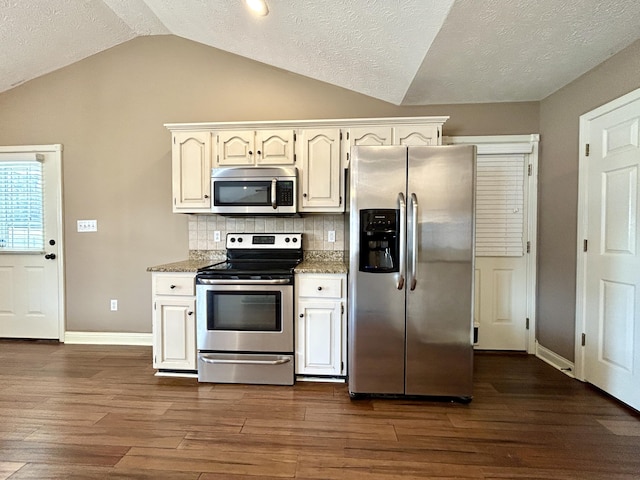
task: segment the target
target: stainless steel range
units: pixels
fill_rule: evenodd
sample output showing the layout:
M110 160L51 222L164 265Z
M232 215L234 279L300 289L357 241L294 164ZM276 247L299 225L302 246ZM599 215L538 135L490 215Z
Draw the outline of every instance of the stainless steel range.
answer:
M198 359L198 379L202 382L292 385L294 381L294 294L293 290L294 268L302 259L302 234L271 233L267 234L229 233L226 238L227 260L201 269L196 276L196 312Z

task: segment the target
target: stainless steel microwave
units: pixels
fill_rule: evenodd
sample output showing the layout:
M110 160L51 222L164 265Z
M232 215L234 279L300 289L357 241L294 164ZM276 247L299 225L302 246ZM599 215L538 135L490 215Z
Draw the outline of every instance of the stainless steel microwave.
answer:
M262 215L267 214L288 215L297 213L297 169L293 167L228 167L230 168L212 168L211 186L212 204L212 212L217 214L240 215Z

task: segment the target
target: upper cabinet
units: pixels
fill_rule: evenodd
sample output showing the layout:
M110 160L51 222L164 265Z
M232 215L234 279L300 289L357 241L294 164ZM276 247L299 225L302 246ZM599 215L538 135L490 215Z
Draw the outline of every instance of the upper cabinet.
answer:
M416 145L420 146L439 145L441 144L441 126L427 124L429 125L408 125L398 126L394 128L394 136L393 145L399 145L412 146Z
M401 145L405 146L424 145L439 145L441 142L441 128L442 124L436 123L426 123L428 124L405 125L389 126L391 125L377 126L355 127L348 129L345 136L344 145L344 159L345 167L349 166L351 147L360 145L369 146ZM394 119L387 119L391 121Z
M344 213L346 203L345 192L346 171L349 167L351 147L359 145L441 145L442 127L448 117L392 117L380 118L312 120L170 124L164 125L172 132L173 178L173 211L183 213L205 213L211 211L211 168L243 166L254 167L280 165L294 166L298 174L298 212L303 213Z
M358 127L350 128L346 133L345 137L344 156L345 168L348 167L350 160L350 151L352 146L380 146L393 145L393 128L389 126L371 126L369 127Z
M210 211L211 207L210 189L212 141L212 133L205 131L179 131L172 134L172 178L173 200L173 211L181 213L193 213Z
M324 129L306 129L300 130L299 139L299 149L301 153L302 164L299 170L299 182L301 186L299 190L299 206L298 210L302 213L307 212L340 212L344 211L343 193L344 189L340 155L340 129L334 128Z
M290 129L284 130L239 130L221 131L216 134L215 167L234 166L271 165L293 165L295 161L294 150L294 130Z

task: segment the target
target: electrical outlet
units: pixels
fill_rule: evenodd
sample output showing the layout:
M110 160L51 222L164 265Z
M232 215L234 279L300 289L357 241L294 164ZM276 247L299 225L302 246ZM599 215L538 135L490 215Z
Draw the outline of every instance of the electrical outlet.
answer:
M111 299L110 302L110 310L113 311L117 311L118 309L118 303L117 299Z
M77 223L77 232L93 232L97 231L97 220L78 220Z
M329 231L328 232L328 242L336 242L335 231L331 230Z
M219 231L214 231L214 241L216 242L220 242L221 240L221 232Z

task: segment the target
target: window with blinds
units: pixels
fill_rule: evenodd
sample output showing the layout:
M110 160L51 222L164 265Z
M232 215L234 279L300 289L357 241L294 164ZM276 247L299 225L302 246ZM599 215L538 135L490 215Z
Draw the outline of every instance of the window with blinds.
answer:
M476 183L476 256L522 256L524 252L524 177L525 155L478 155L477 160Z
M0 161L0 251L25 252L44 251L43 185L43 172L42 163L37 160L21 160L13 161L9 159Z

